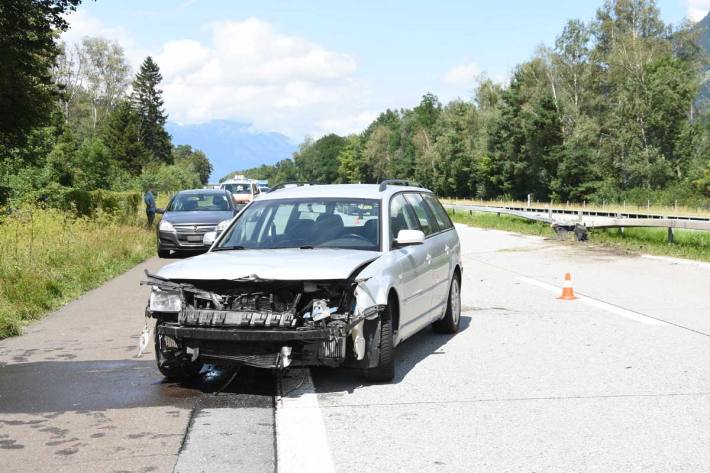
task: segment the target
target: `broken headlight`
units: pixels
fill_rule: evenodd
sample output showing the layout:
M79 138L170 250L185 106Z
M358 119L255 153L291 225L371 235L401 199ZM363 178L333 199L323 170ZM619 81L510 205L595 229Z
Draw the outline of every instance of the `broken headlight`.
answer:
M151 292L149 303L150 310L153 312L179 312L182 308L182 301L179 293L175 292L161 290L161 289L154 287Z

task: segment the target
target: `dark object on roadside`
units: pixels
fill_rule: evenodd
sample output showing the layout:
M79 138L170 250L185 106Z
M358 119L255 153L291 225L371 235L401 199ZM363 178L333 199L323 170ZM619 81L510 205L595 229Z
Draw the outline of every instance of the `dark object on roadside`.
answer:
M588 232L587 227L583 224L579 223L575 224L574 232L576 240L581 242L589 240L588 239Z

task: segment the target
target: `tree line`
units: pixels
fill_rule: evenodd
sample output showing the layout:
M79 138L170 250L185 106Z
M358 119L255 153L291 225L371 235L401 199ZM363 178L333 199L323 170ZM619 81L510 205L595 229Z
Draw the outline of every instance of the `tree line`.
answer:
M362 133L349 136L328 135L316 140L307 139L291 159L241 172L253 177L277 182L291 180L322 182L373 182L392 177L412 179L444 196L492 199L524 199L530 193L538 200L571 201L680 201L693 205L706 205L710 196L710 118L705 105L698 98L707 64L706 53L696 42L698 32L690 25L675 27L664 23L653 0L616 0L604 2L592 21L569 20L552 46L539 48L530 60L516 67L508 84L501 85L483 77L475 86L472 100L455 100L444 105L433 94L426 94L414 108L384 111Z
M165 128L166 118L160 85L162 78L158 65L150 56L145 59L133 77L122 47L116 42L94 37L84 37L79 44L68 45L56 40L59 34L67 29L66 15L75 9L81 0L4 0L0 5L0 160L0 202L32 193L49 194L67 188L86 190L143 190L150 184L166 190L195 187L206 183L212 168L205 154L187 145L174 146Z

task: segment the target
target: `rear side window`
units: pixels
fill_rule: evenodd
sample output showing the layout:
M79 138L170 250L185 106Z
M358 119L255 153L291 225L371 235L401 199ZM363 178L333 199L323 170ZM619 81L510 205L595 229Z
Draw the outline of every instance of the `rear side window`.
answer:
M446 230L452 228L453 226L449 217L442 205L433 195L429 194L422 194L424 199L433 213L438 225L440 230Z
M400 230L418 230L419 228L411 209L402 194L398 194L392 198L390 206L390 221L391 237L396 238Z
M436 232L435 224L431 218L422 197L418 194L406 194L406 199L412 207L416 215L421 231L423 231L426 236Z

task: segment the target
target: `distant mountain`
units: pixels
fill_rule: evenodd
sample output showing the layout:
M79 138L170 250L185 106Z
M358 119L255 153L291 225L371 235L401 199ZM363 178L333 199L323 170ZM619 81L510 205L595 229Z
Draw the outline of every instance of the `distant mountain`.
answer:
M171 122L167 122L166 129L172 136L173 144L187 144L204 151L214 168L210 178L210 182L216 182L230 172L258 166L262 164L273 164L280 160L291 157L297 149L297 145L286 136L275 132L260 132L252 130L249 124L226 120L217 120L195 125L181 125Z
M698 32L698 44L703 48L706 53L710 55L710 13L697 23L694 27ZM699 97L696 103L700 108L705 108L710 100L710 70L706 67L702 83Z
M694 26L700 33L698 40L699 43L705 50L710 52L710 13Z

